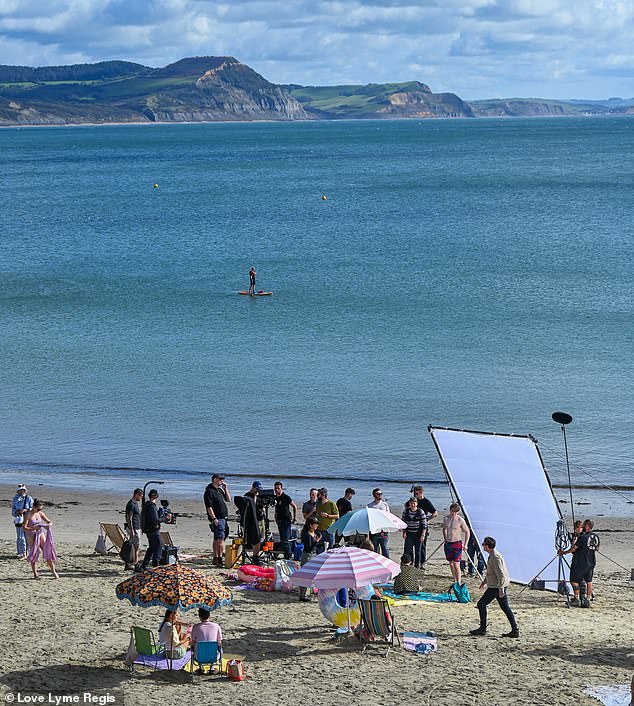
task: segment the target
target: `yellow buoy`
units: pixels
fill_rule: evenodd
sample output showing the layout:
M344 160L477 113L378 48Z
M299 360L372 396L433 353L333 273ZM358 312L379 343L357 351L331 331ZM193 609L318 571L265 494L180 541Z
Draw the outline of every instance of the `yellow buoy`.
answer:
M159 188L159 187L158 183L154 183L154 188Z

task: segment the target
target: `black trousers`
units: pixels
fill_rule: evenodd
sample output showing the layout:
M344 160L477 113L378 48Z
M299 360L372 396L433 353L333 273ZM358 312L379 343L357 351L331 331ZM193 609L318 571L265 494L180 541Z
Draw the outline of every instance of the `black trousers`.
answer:
M494 600L496 600L509 621L512 630L517 629L517 624L513 613L509 605L505 588L503 597L499 597L499 588L488 588L478 602L477 606L480 616L480 627L486 630L487 620L487 606Z
M153 566L158 566L161 558L162 545L161 543L159 531L146 533L149 545L142 563L142 567L145 568L151 561Z

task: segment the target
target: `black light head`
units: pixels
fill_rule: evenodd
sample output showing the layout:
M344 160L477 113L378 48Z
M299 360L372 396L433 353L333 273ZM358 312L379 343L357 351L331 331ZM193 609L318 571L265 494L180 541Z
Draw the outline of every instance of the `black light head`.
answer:
M567 425L572 422L573 418L570 414L563 412L557 411L552 414L552 419L557 423L563 425Z

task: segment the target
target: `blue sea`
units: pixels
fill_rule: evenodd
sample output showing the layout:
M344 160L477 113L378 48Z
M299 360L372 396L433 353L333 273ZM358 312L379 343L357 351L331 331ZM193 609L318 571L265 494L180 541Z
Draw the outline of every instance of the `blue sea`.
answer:
M566 479L562 434L550 414L563 409L575 418L567 430L573 483L634 486L633 369L634 118L578 118L311 122L33 128L0 130L0 392L0 479L30 478L47 483L125 487L133 480L160 477L181 488L202 484L212 470L253 478L294 478L297 487L314 479L338 486L444 479L427 425L535 435L553 482ZM257 268L257 287L274 293L262 298L241 297L252 264Z

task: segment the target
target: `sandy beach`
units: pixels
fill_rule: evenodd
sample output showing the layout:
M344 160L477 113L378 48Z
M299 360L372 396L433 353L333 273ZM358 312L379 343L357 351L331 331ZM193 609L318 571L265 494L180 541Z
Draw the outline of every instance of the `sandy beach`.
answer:
M9 509L14 486L0 488L3 509L0 527L0 580L5 598L0 627L8 646L0 679L1 696L8 702L7 694L112 694L116 703L139 704L182 702L245 705L318 703L322 706L347 702L368 706L408 702L414 704L598 704L581 690L588 685L623 684L631 680L634 666L631 610L634 588L629 569L634 566L634 521L601 517L595 528L602 540L601 551L626 568L627 572L600 555L594 584L597 596L591 610L565 609L563 600L551 592L521 591L521 586L513 585L508 593L522 632L519 641L500 638L508 624L495 604L490 610L489 636L474 639L467 632L478 625L475 604L421 604L393 608L398 630L433 630L438 636L438 653L421 657L396 646L385 659L382 651L370 649L363 655L355 639L338 645L332 641L333 632L316 603L299 603L296 594L237 591L232 606L216 612L212 617L223 627L225 652L246 657L246 678L243 683L199 678L193 686L185 672L156 672L143 668L130 675L123 662L132 624L157 630L162 613L161 608L141 609L115 598L115 585L129 575L118 557L94 554L99 521L123 523L123 508L130 493L122 495L32 488L30 493L46 501L45 511L53 521L58 549L60 581L52 580L44 565L41 569L42 581L32 581L28 564L15 559L15 544ZM203 556L186 564L218 577L221 570L211 567L211 540L200 500L179 503L173 509L181 514L177 526L169 530L182 552ZM445 592L450 583L449 569L438 551L423 573L424 590ZM429 542L432 549L439 544L440 526L435 520ZM402 547L394 534L390 539L392 558L398 560ZM468 583L474 599L481 595L476 579ZM181 616L194 622L195 610Z

